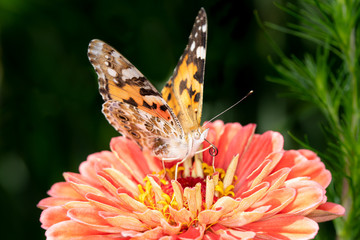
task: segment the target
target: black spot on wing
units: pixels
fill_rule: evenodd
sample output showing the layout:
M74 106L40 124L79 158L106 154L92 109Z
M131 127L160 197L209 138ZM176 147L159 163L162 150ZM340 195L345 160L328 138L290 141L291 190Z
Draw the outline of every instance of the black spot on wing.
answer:
M172 96L170 92L167 97L167 101L171 101L170 100Z
M167 109L166 105L161 105L160 108L162 111L166 111Z
M199 92L195 94L194 98L194 102L199 102L200 98L200 93Z
M138 106L137 102L131 97L129 99L125 99L123 100L124 102L136 107Z
M193 90L192 91L192 86L191 84L190 89L187 89L190 97L191 99L192 97L195 93L197 91Z
M147 80L145 77L134 77L128 80L126 80L126 83L133 86L140 86L138 87L144 86L144 83L148 81Z
M202 69L198 69L198 70L193 76L195 80L196 80L201 84L204 82L203 71Z
M121 88L125 86L126 85L125 82L120 78L122 77L117 76L119 77L115 77L114 80L114 82L117 86Z
M156 96L160 96L160 94L156 91L152 89L144 88L140 88L140 95L145 96L149 95Z
M157 104L155 103L152 104L154 105L150 106L154 109L158 108L157 107Z
M152 108L148 103L144 101L142 105L143 106L149 109L153 109Z
M181 80L179 86L179 91L180 95L181 95L183 91L187 88L187 80L185 79L186 80Z
M155 103L154 103L151 105L150 105L145 101L144 100L142 106L143 106L149 109L156 109L157 108L157 104Z

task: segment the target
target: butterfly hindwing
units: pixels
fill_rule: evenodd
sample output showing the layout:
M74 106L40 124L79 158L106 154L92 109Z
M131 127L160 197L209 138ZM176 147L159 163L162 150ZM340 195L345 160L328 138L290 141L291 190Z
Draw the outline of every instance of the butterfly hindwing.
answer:
M180 150L185 151L178 148L186 148L187 146L183 144L183 139L179 132L174 129L170 122L164 120L158 117L148 113L130 104L114 100L108 100L103 105L103 112L110 124L119 132L138 143L138 146L145 147L153 152L153 154L159 157L176 157L175 153Z
M173 75L162 90L162 95L179 120L183 128L185 133L195 129L199 128L201 120L204 76L206 51L207 35L207 17L204 9L202 8L199 12L192 29L187 46L174 71Z

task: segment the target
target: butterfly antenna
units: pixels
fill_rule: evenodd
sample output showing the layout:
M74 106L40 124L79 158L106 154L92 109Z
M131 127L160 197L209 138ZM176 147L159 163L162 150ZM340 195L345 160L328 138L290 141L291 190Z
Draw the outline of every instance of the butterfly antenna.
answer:
M212 121L220 116L234 107L241 102L251 94L253 93L253 90L252 90L248 92L245 96L235 103L220 113L218 114L214 117L208 121L202 126L204 126L210 122L212 122Z

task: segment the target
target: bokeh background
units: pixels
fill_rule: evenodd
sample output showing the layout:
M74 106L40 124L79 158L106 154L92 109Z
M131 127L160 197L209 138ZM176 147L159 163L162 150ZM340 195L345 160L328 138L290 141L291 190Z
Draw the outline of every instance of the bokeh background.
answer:
M253 11L257 11L262 20L284 25L288 21L295 21L267 0L226 1L222 0L195 1L141 0L135 1L107 0L101 1L85 0L0 0L0 173L1 239L45 239L39 220L41 211L35 207L38 201L47 196L46 192L53 183L63 180L62 173L68 171L77 172L79 164L91 153L107 149L111 138L119 134L107 123L101 112L101 101L96 76L87 58L87 47L90 40L96 38L104 40L123 54L160 90L170 76L187 42L193 22L200 7L204 7L208 15L209 31L205 79L203 120L209 119L242 98L251 89L255 93L219 118L226 122L257 123L258 134L269 130L280 131L284 136L286 149L299 147L289 136L288 131L301 138L307 137L314 148L324 148L320 125L321 117L311 105L279 96L286 91L277 85L267 81L266 77L276 75L268 59L279 60L257 22ZM281 49L287 53L302 56L305 51L313 51L313 45L282 33L270 31L271 36ZM332 234L332 223L325 225L326 232Z

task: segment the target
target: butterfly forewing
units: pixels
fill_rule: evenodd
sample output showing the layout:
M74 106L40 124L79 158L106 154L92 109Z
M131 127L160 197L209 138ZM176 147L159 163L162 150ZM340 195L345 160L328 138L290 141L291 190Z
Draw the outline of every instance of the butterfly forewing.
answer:
M129 61L109 45L100 40L95 39L90 42L88 50L88 57L98 76L99 82L99 90L104 100L115 100L128 103L145 111L151 114L155 114L159 117L169 122L174 121L172 125L177 128L181 127L171 109L161 96L154 86L144 77L142 73L135 68Z
M178 118L185 132L200 128L203 96L203 88L207 38L207 17L204 9L202 8L199 12L192 29L188 43L174 71L173 75L167 83L162 91L162 95Z

